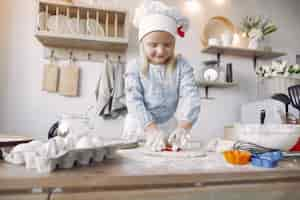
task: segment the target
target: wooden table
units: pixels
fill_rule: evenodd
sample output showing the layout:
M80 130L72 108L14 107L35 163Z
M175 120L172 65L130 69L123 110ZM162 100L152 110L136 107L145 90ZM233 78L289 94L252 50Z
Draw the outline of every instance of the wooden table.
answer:
M211 153L206 157L186 159L180 159L152 157L146 156L138 149L120 151L118 157L112 160L108 160L93 166L87 167L75 168L68 170L59 170L49 174L39 174L33 170L27 170L22 166L11 165L0 161L0 199L7 200L13 199L32 200L44 200L48 199L55 200L97 200L110 200L123 199L127 200L140 199L146 200L155 199L173 200L177 199L181 200L204 199L241 199L245 200L252 199L300 199L300 160L294 160L282 161L278 167L274 169L265 169L252 167L251 165L237 167L227 164L219 154Z

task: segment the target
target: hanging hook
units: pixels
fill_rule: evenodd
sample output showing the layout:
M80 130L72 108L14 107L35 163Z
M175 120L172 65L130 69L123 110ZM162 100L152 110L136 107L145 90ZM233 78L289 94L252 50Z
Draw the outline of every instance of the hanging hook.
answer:
M73 50L72 52L71 50L69 55L70 63L71 63L75 62L75 58L73 54Z
M91 53L88 53L88 59L90 62L92 55Z
M73 52L71 50L69 54L69 59L72 60L73 58Z
M50 54L50 58L54 58L54 55L55 51L56 50L52 49Z
M51 48L50 57L50 63L53 63L55 59L54 55L55 51L52 49Z

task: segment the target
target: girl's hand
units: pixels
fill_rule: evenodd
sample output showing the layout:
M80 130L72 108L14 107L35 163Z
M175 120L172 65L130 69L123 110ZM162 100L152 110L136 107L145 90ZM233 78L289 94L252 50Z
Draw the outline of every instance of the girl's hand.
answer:
M164 140L164 136L163 132L159 130L157 126L154 123L150 128L149 125L146 129L146 143L145 145L149 150L157 152L158 151L162 151L166 146L166 144Z
M155 123L153 122L152 122L145 128L145 132L147 132L156 131L154 130L158 131L159 129Z
M186 129L181 127L179 127L175 129L176 130L172 132L168 139L168 143L172 145L173 151L177 151L179 149L184 149L186 147L187 143L191 136L190 135L190 129Z
M192 123L191 123L187 121L180 121L178 125L178 128L182 128L188 130L189 131L192 127Z

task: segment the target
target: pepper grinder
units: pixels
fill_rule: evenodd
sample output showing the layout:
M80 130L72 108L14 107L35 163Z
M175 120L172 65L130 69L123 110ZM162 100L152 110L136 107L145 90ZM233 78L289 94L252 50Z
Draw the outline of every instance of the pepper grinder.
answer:
M265 122L266 114L266 112L263 108L260 112L260 123L262 126Z
M226 66L226 82L233 82L232 67L232 63L228 63Z

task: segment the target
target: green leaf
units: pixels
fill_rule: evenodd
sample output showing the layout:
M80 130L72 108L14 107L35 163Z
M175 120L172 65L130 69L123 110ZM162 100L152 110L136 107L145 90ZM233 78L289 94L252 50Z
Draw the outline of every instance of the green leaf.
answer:
M294 73L296 71L291 67L289 67L288 72L290 73Z

